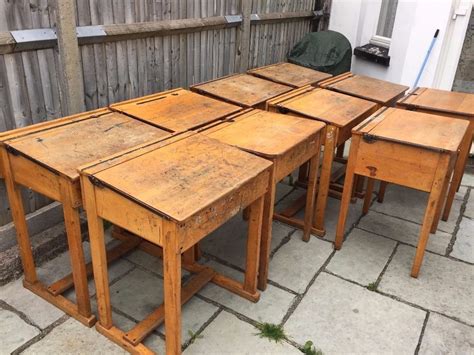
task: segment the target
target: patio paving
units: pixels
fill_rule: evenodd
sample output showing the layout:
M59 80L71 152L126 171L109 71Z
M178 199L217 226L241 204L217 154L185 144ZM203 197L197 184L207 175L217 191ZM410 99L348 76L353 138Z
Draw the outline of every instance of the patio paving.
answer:
M419 279L410 278L410 273L427 194L389 184L384 203L373 202L367 215L361 217L361 203L351 204L345 243L337 253L331 247L338 215L339 200L329 199L326 225L327 233L324 238L312 237L308 243L301 241L301 231L274 221L269 284L258 303L253 304L213 284L207 285L183 307L182 335L184 354L298 354L308 340L324 354L350 353L355 354L474 354L474 174L470 173L463 178L463 185L457 194L449 221L440 223L438 232L430 237ZM17 353L45 354L56 353L100 353L123 354L123 350L92 329L87 328L23 288L20 279L0 287L0 354ZM110 271L112 305L114 322L125 330L129 330L163 300L162 262L140 251L134 251L113 265ZM245 260L246 223L239 215L202 242L203 261L227 275L242 280ZM66 253L40 266L39 275L44 279L53 280L69 271L69 261ZM265 322L281 325L288 339L278 343L258 336L257 324ZM284 208L302 192L282 182L278 188L277 209ZM146 339L145 344L159 353L164 354L165 327L161 326ZM184 283L190 274L182 272ZM88 256L88 242L83 243ZM95 292L92 281L89 290ZM137 287L141 293L132 292Z

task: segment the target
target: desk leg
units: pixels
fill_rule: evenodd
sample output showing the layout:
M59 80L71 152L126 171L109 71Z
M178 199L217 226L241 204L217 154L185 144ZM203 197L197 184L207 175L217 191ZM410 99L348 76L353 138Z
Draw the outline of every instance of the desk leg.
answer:
M20 187L14 183L8 156L8 154L4 148L0 148L1 160L0 160L3 164L2 168L3 172L12 216L15 227L24 274L25 281L30 284L33 284L37 282L37 276L35 268L35 264L30 242L29 234L21 194Z
M261 239L259 268L258 275L258 289L264 291L267 286L269 264L269 260L271 249L272 231L273 215L276 191L275 170L275 166L273 166L270 173L269 187L267 192L264 197ZM250 206L245 209L249 211L249 219L250 217Z
M456 192L459 188L462 179L469 154L471 148L474 131L474 121L471 121L469 128L462 142L460 147L460 151L454 167L454 172L447 197L442 218L443 221L448 221L449 216Z
M372 178L368 178L367 181L367 186L364 199L363 210L363 215L365 215L367 214L372 200L372 196L374 184L374 179Z
M361 136L353 136L351 145L344 183L343 195L342 196L338 221L335 240L334 249L339 250L342 246L346 221L349 206L351 198L353 185L354 181L354 177L355 165L358 152L358 147L360 142Z
M60 186L62 198L66 232L71 264L77 303L79 313L88 318L91 314L90 298L89 297L86 264L83 251L82 242L82 238L80 226L80 217L78 209L73 206L72 188L70 183L64 179L60 179Z
M243 289L250 293L257 293L257 282L259 263L260 249L262 230L263 208L265 197L261 196L250 205L250 212L248 230L246 265L246 269Z
M380 203L383 203L385 195L388 182L384 181L380 181L380 185L379 190L377 201Z
M337 147L336 156L338 158L342 158L344 157L345 143L345 142L343 143Z
M308 242L310 238L312 228L313 214L316 193L319 162L320 149L318 149L316 154L310 160L310 168L308 180L308 185L306 199L306 203L304 219L303 238L304 241ZM320 140L317 141L318 147L320 147Z
M337 128L330 125L326 129L326 134L324 146L324 154L321 174L317 199L316 206L314 213L313 222L315 232L320 236L324 236L325 232L324 221L330 182L332 164L334 156L335 144L337 137Z
M298 173L298 182L303 183L301 184L306 184L308 179L308 163L304 163L304 164L300 166Z
M452 168L450 168L444 179L444 181L442 187L441 193L436 210L434 220L430 230L430 233L434 234L437 230L443 207L445 204L446 196L448 189L452 173Z
M450 158L449 154L441 154L435 174L425 213L414 260L411 273L411 276L415 278L418 277L422 262L431 227L432 227L439 201L442 197L442 191L446 175L449 168Z
M164 235L163 250L164 278L164 294L166 338L166 354L181 355L181 260L180 237L177 233L176 224L171 221L165 221L163 225L163 237Z
M96 294L99 320L100 326L106 329L112 329L112 314L110 302L110 292L109 287L106 250L104 232L103 220L98 216L96 206L94 187L87 177L82 177L81 180L84 204L86 206L90 245Z

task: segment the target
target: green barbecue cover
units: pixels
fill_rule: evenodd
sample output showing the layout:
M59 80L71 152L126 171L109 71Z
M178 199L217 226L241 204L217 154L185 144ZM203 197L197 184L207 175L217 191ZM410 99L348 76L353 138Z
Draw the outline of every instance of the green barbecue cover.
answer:
M347 38L339 32L331 31L321 31L307 34L302 40L293 47L288 56L288 61L292 63L330 74L335 75L350 71L351 66L352 50L351 45Z

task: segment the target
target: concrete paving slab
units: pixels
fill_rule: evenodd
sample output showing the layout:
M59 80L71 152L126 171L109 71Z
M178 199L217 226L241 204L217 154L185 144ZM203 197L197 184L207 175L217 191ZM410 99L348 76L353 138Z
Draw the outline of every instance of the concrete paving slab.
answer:
M372 210L407 220L420 224L422 223L428 197L428 193L423 192L397 185L389 184L387 187L385 198L383 203L374 202L370 209ZM463 200L458 198L453 201L450 217L447 221L439 221L438 230L453 234Z
M425 253L423 264L419 275L417 279L411 277L410 273L416 248L400 244L378 287L380 291L399 297L404 300L461 320L469 324L474 324L474 266L430 253Z
M445 354L461 354L466 355L474 353L474 329L470 327L442 316L435 313L430 313L429 319L423 336L419 354L422 355Z
M281 182L277 184L276 191L275 202L277 202L286 195L292 191L294 187L285 182Z
M333 248L332 244L314 237L310 238L309 242L302 241L302 232L298 230L291 237L290 241L282 246L273 257L270 263L269 272L269 279L298 293L303 293L311 280L320 267L324 264L332 252Z
M23 287L23 280L21 279L12 282L0 288L0 299L24 314L31 321L39 327L43 329L50 325L65 314L57 308Z
M324 239L334 242L340 208L340 200L333 198L328 198L328 202L325 215L325 226L326 232ZM350 203L345 229L345 233L361 218L363 201L359 199L354 204ZM293 192L277 205L278 211L284 210L286 206L291 205L291 201L296 200L301 193ZM299 211L295 216L298 218L304 219L304 209Z
M149 314L155 310L163 301L163 280L159 277L143 270L135 269L111 286L111 305L138 321L142 320ZM183 343L190 339L189 330L195 332L217 311L217 307L199 299L194 297L182 307L182 337ZM163 332L163 327L158 328Z
M366 285L376 281L386 264L396 245L396 242L356 228L353 229L344 243L342 249L337 251L326 268L328 270L347 279Z
M261 292L260 299L257 303L251 302L225 289L214 284L208 284L199 294L221 304L258 322L280 323L288 310L295 300L296 296L290 293L269 284L264 292ZM242 282L245 274L215 262L211 261L207 264L223 274L236 280Z
M149 254L139 249L136 249L125 258L133 263L141 266L146 269L163 277L163 263L162 259L155 256ZM182 278L187 277L190 273L185 270L182 270Z
M219 258L233 265L245 269L247 246L246 248L248 229L248 222L243 220L241 214L238 214L211 234L202 240L200 244L203 251ZM289 235L295 229L287 225L276 221L272 224L272 241L271 245L272 251L281 243L282 239Z
M96 354L100 353L105 354L127 354L127 352L114 343L110 341L99 333L93 328L87 328L77 321L71 318L54 329L42 339L25 350L24 354Z
M23 321L19 316L12 312L4 309L0 309L0 353L4 354L8 354L39 334L39 330Z
M376 293L323 272L318 277L300 304L285 325L286 332L298 343L303 344L310 339L325 354L364 354L368 353L413 354L416 348L425 317L425 312Z
M474 169L470 168L467 168L464 173L463 178L461 182L461 185L468 186L474 186Z
M456 236L456 240L454 244L453 249L450 255L458 259L466 261L474 264L474 220L467 218L463 217L459 226L459 229Z
M365 230L371 232L414 246L418 244L419 233L422 225L374 211L369 211L369 213L361 219L357 227ZM430 234L427 247L426 249L443 255L445 254L451 240L451 234L439 230L434 234Z
M276 343L265 338L261 338L257 335L258 331L256 328L249 324L240 320L235 316L224 311L222 311L211 324L207 326L201 334L203 336L197 339L183 352L187 355L196 354L246 354L250 355L257 354L297 354L301 355L300 351L286 342Z
M464 216L474 219L474 190L471 190L466 206L464 212Z
M56 258L44 264L37 268L38 278L47 285L71 273L71 266L70 262L69 251L67 251ZM131 263L123 259L120 259L109 265L109 281L113 281L127 272L134 266ZM91 260L90 253L90 245L87 241L83 243L84 256L87 264ZM89 280L89 291L92 296L95 292L95 286L92 277ZM111 241L108 245L114 245L115 241Z

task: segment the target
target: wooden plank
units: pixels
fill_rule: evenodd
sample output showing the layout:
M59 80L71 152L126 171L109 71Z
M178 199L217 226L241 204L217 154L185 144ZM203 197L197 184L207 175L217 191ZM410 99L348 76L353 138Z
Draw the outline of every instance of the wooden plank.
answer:
M82 72L79 70L80 66L80 57L76 31L75 8L75 0L64 0L56 3L56 24L58 40L58 46L61 65L60 77L61 79L61 90L66 103L66 110L68 114L71 114L84 111L85 107L84 102L84 92Z
M249 54L250 36L251 20L250 22L251 10L251 0L241 0L241 6L242 22L240 26L237 38L238 52L239 53L237 61L238 65L238 70L243 73L249 68Z

